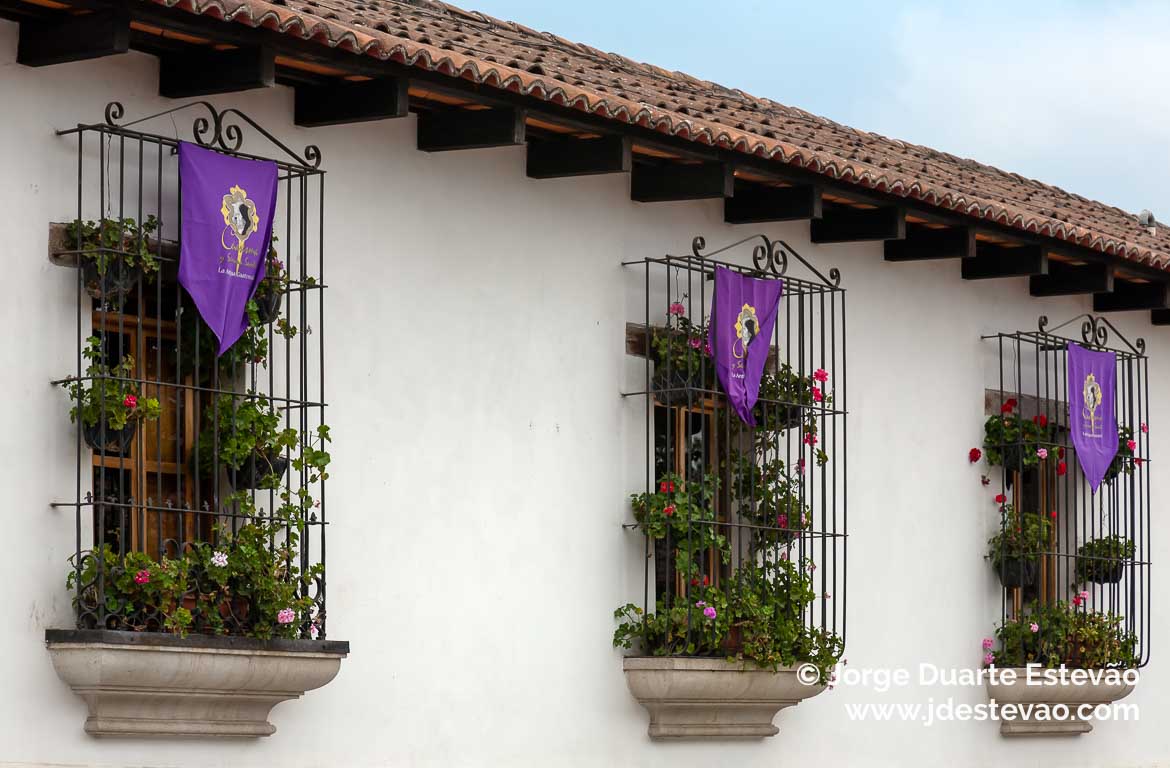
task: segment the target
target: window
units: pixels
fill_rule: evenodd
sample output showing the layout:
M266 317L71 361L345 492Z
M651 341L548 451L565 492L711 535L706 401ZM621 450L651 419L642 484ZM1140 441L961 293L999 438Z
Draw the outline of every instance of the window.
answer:
M230 109L195 122L193 136L228 156L262 160L241 150L244 132L233 122L245 123L281 150L271 249L256 258L266 271L247 305L247 330L222 356L216 356L218 340L179 281L180 193L176 139L119 126L120 106L110 105L106 122L61 132L76 143L78 170L78 206L72 222L52 226L57 261L78 267L77 370L61 382L71 398L78 439L76 499L58 504L76 509L78 534L71 575L80 629L158 630L267 637L322 637L325 629L324 498L329 436L325 421L323 354L323 176L314 147L301 159L241 113ZM152 117L171 127L175 113L211 107L195 103Z

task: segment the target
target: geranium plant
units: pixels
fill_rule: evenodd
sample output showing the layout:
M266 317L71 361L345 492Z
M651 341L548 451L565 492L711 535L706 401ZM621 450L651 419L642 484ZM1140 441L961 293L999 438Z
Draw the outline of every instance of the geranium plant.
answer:
M1132 668L1137 666L1137 638L1123 627L1124 618L1110 613L1083 610L1086 593L1081 593L1071 602L1034 603L1029 611L997 628L996 634L1000 647L994 653L988 649L984 661L1000 667L1022 667L1028 664L1038 664L1054 669L1062 665L1072 668L1098 669L1105 668Z
M752 530L753 538L759 547L777 543L787 544L811 527L812 519L811 510L803 498L803 480L799 473L789 474L782 458L753 461L751 454L735 451L732 455L733 472L729 486L729 493L739 515L758 527Z
M1018 401L1011 397L1002 405L1000 414L991 416L986 420L983 448L988 464L1011 469L1036 466L1053 446L1053 430L1046 415L1039 414L1030 419L1017 414Z
M655 611L647 615L638 605L626 604L613 613L619 623L613 638L615 647L630 648L639 643L642 652L658 655L723 656L733 661L746 659L769 668L806 663L814 664L821 672L821 680L826 683L843 650L841 640L833 633L809 625L804 616L816 597L811 574L815 566L810 560L790 560L786 551L778 555L765 551L755 558L738 564L732 577L734 584L724 591L701 573L703 556L714 549L718 563L731 563L731 542L718 529L714 507L719 483L710 475L685 487L681 478L670 473L660 479L656 491L631 497L638 526L655 541L668 537L675 549L675 567L687 589L681 594L658 600Z
M94 336L88 339L82 355L88 362L84 378L71 377L61 384L74 404L70 411L70 419L75 423L79 421L87 428L86 438L96 449L113 439L128 426L139 421L156 419L161 411L158 399L140 396L138 384L133 379L135 364L131 355L124 355L115 366L110 366L104 361L101 338Z
M1050 520L1040 514L1017 512L1010 503L1001 507L1001 530L988 540L988 552L986 557L1007 586L1023 586L1030 582L1035 572L1035 563L1039 555L1049 549Z
M810 375L804 376L795 373L790 364L785 362L776 370L765 371L761 377L759 388L759 399L753 411L759 430L780 431L798 426L806 422L815 426L815 414L812 409L828 407L832 404L833 396L826 388L829 373L819 368Z

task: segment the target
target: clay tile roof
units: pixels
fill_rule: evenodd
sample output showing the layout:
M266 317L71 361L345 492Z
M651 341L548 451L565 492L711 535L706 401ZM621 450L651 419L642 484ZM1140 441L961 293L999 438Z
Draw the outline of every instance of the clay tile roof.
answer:
M1150 235L1133 214L988 165L844 126L807 112L677 72L672 72L476 12L429 0L149 0L157 4L273 30L340 49L487 85L704 144L767 158L848 183L1040 235L1067 241L1170 271L1170 227L1160 226Z

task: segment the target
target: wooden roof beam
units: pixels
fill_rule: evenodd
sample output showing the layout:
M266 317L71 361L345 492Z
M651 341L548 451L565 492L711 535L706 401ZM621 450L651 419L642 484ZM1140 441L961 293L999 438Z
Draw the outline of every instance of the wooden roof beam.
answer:
M295 90L294 120L296 125L304 127L313 127L346 124L404 117L408 114L407 80L394 78L387 78L358 82L340 81L326 84L297 86Z
M821 219L812 219L810 227L810 242L821 244L881 240L900 240L905 238L905 209L899 206L862 209L864 208L837 207L823 210Z
M1048 252L1046 247L1038 245L1027 245L1016 247L1007 247L978 241L975 258L964 259L961 264L962 279L969 280L1042 275L1048 274Z
M169 98L188 98L271 87L275 84L275 53L267 46L246 46L228 50L205 49L193 48L187 51L162 54L160 61L159 95Z
M1103 263L1097 264L1071 265L1050 260L1048 274L1031 276L1029 286L1030 294L1035 297L1074 295L1112 292L1114 288L1114 272L1111 266Z
M815 219L821 218L823 212L821 187L813 185L774 187L744 184L737 185L734 196L724 199L724 221L732 224L776 222Z
M615 135L588 139L566 138L528 138L526 175L531 178L540 179L630 172L632 167L631 140L627 137Z
M892 262L902 262L953 258L970 259L976 256L975 230L970 227L941 228L937 229L923 226L910 226L906 228L905 238L900 240L887 240L884 244L884 260Z
M417 148L422 151L432 152L522 145L525 139L524 110L512 108L484 109L478 110L452 108L420 112L418 117Z
M1158 310L1170 307L1167 282L1157 282L1139 283L1124 281L1116 281L1113 292L1105 293L1094 293L1093 298L1093 312L1100 312L1140 310Z
M640 202L662 202L722 198L734 195L734 178L731 166L723 163L700 163L690 164L668 163L660 165L637 164L633 166L631 178L631 199Z
M130 49L130 16L125 10L112 9L79 15L61 15L52 19L40 20L25 20L20 23L17 53L17 63L27 66L39 67L93 59L125 53Z

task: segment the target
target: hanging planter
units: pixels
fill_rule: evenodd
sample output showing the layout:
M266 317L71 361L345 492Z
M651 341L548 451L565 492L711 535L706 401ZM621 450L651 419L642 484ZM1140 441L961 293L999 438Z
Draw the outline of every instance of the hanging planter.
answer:
M60 382L74 404L70 411L71 422L81 423L83 439L89 447L98 452L125 454L133 441L138 421L157 419L161 410L158 399L139 397L137 384L133 381L136 365L132 356L124 355L114 367L106 363L101 337L89 337L82 356L89 361L84 378L71 377Z
M132 218L104 220L100 223L91 221L69 223L65 227L65 248L76 253L86 292L93 298L119 307L138 284L140 278L153 276L159 270L159 263L152 249L150 237L158 228L158 220L151 215L141 226Z
M287 469L290 460L276 452L254 452L238 470L228 470L229 478L236 489L254 489L264 487L274 487L279 484Z
M135 421L129 421L120 429L116 429L111 426L109 417L92 425L82 424L82 430L83 438L88 446L95 451L116 454L123 454L127 453L135 435L137 425Z
M1076 563L1076 578L1078 583L1117 584L1123 576L1127 565L1134 557L1135 549L1133 541L1118 535L1113 535L1088 541L1078 549Z
M1017 513L1011 504L1004 503L1006 497L998 496L995 500L1001 504L1001 516L1000 531L988 540L989 551L987 557L1005 588L1031 587L1037 583L1039 571L1038 555L1048 550L1050 539L1051 524L1048 518L1034 513Z
M258 321L262 324L271 324L279 315L283 297L281 293L272 289L263 282L256 292L252 299L256 304Z
M103 271L95 261L85 260L81 265L83 284L88 295L95 299L106 302L114 306L121 306L126 298L136 287L143 272L139 266L128 266L124 264L111 265Z
M1003 587L1008 588L1025 588L1035 586L1038 580L1039 572L1039 562L1033 557L1010 557L992 565Z
M684 405L690 402L698 403L706 395L703 377L698 369L689 373L685 370L674 370L668 371L664 368L655 374L651 381L651 386L656 398L660 403L671 406Z

